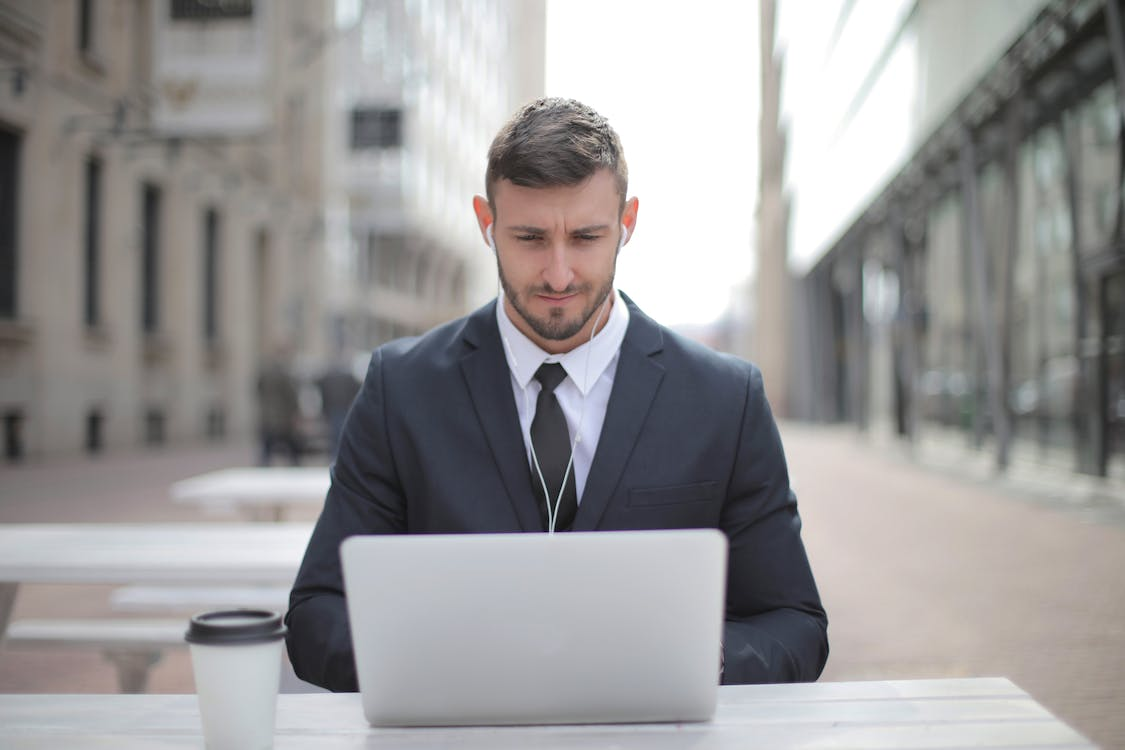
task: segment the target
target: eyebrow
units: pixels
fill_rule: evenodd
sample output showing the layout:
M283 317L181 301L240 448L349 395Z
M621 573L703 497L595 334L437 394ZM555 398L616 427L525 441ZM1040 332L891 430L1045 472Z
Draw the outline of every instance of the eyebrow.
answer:
M574 229L569 233L572 235L592 233L608 230L610 225L606 224L591 225ZM520 232L532 234L545 234L546 230L542 228L528 225L511 225L506 228L510 231Z

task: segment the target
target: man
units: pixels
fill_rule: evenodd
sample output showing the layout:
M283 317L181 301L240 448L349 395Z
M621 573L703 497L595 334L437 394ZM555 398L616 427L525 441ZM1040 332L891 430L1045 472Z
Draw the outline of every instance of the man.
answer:
M472 201L482 235L495 254L503 292L498 301L416 339L392 342L374 352L362 390L347 419L330 490L290 597L288 649L298 677L334 690L357 690L338 556L338 543L352 534L507 532L715 527L727 534L730 552L724 645L724 683L815 681L827 658L826 620L801 541L800 524L779 437L763 392L760 374L752 365L680 338L647 317L613 286L617 253L637 227L638 199L627 197L627 168L619 139L603 117L576 101L551 98L528 104L498 134L489 151L485 192Z
M279 347L258 376L257 387L259 411L260 465L270 466L274 454L280 449L285 449L291 464L296 465L300 463L301 446L297 431L299 412L298 386L288 367L289 354L287 347Z
M321 410L328 432L328 455L331 461L336 457L346 414L360 387L360 382L343 360L343 357L338 355L336 360L317 380L317 385L321 398Z

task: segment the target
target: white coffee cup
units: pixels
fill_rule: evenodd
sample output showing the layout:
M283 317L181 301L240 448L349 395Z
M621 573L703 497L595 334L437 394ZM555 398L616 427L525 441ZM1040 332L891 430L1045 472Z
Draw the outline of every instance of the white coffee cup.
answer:
M206 748L210 750L266 750L272 747L280 676L281 651L286 630L278 613L260 610L226 610L204 613L192 617L185 638L189 644Z

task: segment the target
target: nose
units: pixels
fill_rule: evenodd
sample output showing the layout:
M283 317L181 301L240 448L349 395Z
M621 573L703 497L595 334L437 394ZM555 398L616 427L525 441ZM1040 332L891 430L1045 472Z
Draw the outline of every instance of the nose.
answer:
M543 280L549 289L556 292L562 292L570 286L574 278L574 274L570 264L566 246L564 242L556 242L550 249L547 264L543 271Z

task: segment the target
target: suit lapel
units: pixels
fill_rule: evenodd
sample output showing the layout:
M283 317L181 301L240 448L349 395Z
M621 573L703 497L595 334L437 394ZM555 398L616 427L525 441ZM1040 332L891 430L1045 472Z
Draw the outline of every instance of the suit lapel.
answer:
M508 494L521 528L525 531L541 531L541 521L531 488L529 469L510 382L510 375L495 319L495 302L477 311L466 322L464 338L469 345L469 353L461 359L461 366L475 410Z
M630 324L621 348L614 382L596 452L584 489L581 503L572 528L576 531L588 531L596 528L620 479L639 436L664 375L664 369L655 355L663 349L663 338L658 325L646 316L625 296L630 312Z

